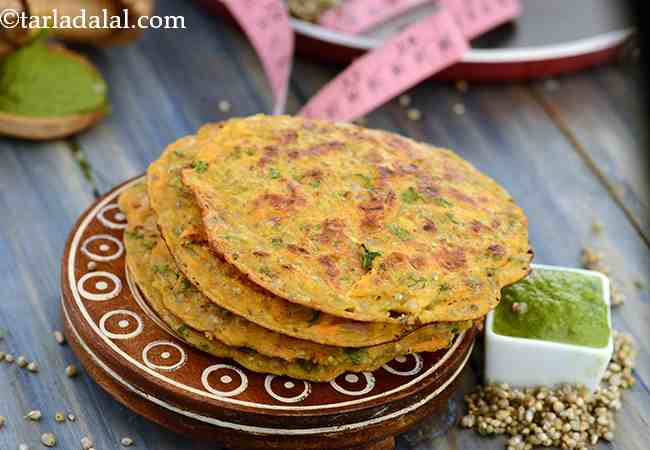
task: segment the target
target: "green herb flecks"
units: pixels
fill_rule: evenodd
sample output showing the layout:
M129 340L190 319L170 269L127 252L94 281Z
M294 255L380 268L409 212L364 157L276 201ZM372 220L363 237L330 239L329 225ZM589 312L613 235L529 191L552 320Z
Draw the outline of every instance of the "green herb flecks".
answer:
M144 234L141 233L137 231L130 231L128 230L123 233L129 238L137 240L144 239Z
M312 314L312 317L309 319L308 324L311 326L315 324L319 320L321 313L320 311L316 310L314 310Z
M453 223L457 225L463 224L451 213L448 213L446 214L449 220Z
M198 290L187 278L183 278L181 282L180 288L181 292L194 291L198 291Z
M207 171L208 169L209 164L205 161L200 160L196 160L192 162L192 168L198 173L203 173Z
M169 271L169 266L165 264L161 265L153 265L152 269L154 273L159 274L163 274Z
M406 203L412 204L420 200L423 200L423 196L412 187L409 187L408 189L401 194L401 199Z
M354 177L361 185L363 187L366 189L372 189L373 187L372 181L371 178L365 175L361 174L355 174Z
M447 208L453 207L453 204L445 199L440 197L441 198L436 198L434 199L434 203L439 206Z
M371 270L373 261L377 257L382 256L382 253L377 251L372 251L367 248L363 243L362 248L363 252L361 260L362 266L367 271Z
M389 227L388 228L391 233L397 237L402 240L406 240L411 239L411 233L407 230L403 228L396 224L391 224L387 226Z
M422 289L426 287L429 281L430 280L423 276L418 276L413 274L409 274L406 278L406 284L409 289Z
M343 348L346 355L350 360L353 364L358 365L362 364L366 358L368 353L367 349L363 348Z
M308 373L313 371L316 367L316 364L310 361L303 359L298 359L296 360L301 369Z
M259 272L266 276L270 278L275 278L276 276L276 274L267 266L263 266L259 268Z
M269 177L272 179L278 179L282 176L279 170L275 168L269 168Z

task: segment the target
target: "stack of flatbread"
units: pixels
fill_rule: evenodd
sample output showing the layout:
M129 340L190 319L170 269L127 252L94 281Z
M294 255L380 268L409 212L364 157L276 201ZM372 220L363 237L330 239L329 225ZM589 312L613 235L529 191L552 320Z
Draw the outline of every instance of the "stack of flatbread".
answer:
M503 188L449 150L439 149L383 131L294 117L260 115L203 126L196 135L185 137L170 145L148 169L146 181L132 186L120 196L120 206L129 219L125 238L128 268L153 310L186 342L216 356L230 358L250 370L314 381L328 381L347 371L371 371L404 353L436 351L448 347L458 333L470 327L498 303L501 288L526 276L531 258L526 217Z

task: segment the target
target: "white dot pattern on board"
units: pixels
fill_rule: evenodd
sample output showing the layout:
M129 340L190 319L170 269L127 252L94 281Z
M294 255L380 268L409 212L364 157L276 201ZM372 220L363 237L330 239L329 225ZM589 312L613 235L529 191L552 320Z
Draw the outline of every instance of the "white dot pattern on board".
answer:
M135 313L131 311L123 309L119 309L117 310L113 310L106 313L100 318L99 327L103 334L112 339L116 339L121 340L134 338L140 334L144 328L144 324L141 318ZM121 333L114 332L107 329L107 324L108 320L115 316L121 316L129 316L134 319L136 323L135 329L131 332ZM131 322L126 319L122 319L118 322L118 326L122 328L121 325L125 320L127 322L127 326L131 326Z
M101 234L88 237L81 246L81 252L93 261L100 262L106 262L115 260L121 257L124 252L124 247L121 241L113 236L106 234ZM105 242L99 245L98 249L103 254L95 253L89 249L90 244L96 241L108 241L115 246L115 252L108 254L104 254L111 249L111 245Z
M80 278L77 283L77 288L80 294L84 299L92 301L105 301L110 300L118 296L122 289L122 283L119 277L109 272L103 271L88 272ZM114 286L112 290L108 292L94 293L89 292L85 287L86 281L93 278L107 278L112 282ZM108 283L105 288L100 290L104 290L108 288ZM107 281L99 281L105 283ZM97 284L95 284L96 288Z
M227 364L216 364L207 368L202 372L201 381L206 390L216 395L224 397L231 397L236 396L244 392L248 387L248 378L242 370L234 366ZM218 370L227 370L235 372L241 380L239 386L229 391L225 391L217 389L210 385L209 380L209 375ZM229 383L224 383L225 384L231 384ZM232 382L231 378L230 382Z
M277 394L273 389L272 383L276 376L274 375L267 375L264 382L266 392L274 399L283 403L297 403L303 401L311 394L312 388L311 383L302 380L304 386L301 392L293 396L285 396ZM296 388L296 384L292 381L287 381L283 383L284 388L290 390Z
M115 209L119 210L119 206L116 204L109 204L101 209L97 215L97 219L106 227L110 229L126 229L127 223L123 221L127 218L123 213L119 212L114 215L114 219L120 222L116 222L107 218L106 215L107 212Z
M346 382L351 383L356 383L360 380L359 379L358 375L351 373L350 374L346 374L345 377Z
M163 340L151 342L144 347L142 354L142 358L147 366L153 369L165 371L173 371L184 365L187 359L187 355L184 349L174 342ZM159 347L166 348L173 347L178 353L178 360L167 364L157 364L152 362L150 356L149 356L152 350ZM164 351L160 355L161 359L167 360L173 355L168 351Z
M330 380L330 384L336 391L345 395L354 396L361 396L366 394L370 392L374 389L375 385L375 378L373 374L369 372L363 372L362 374L365 380L365 386L361 389L357 390L353 390L349 389L343 387L337 383L336 379L331 381ZM343 378L349 383L360 383L360 378L356 375L356 379L351 377L348 379L347 375Z
M415 375L422 370L424 365L422 356L416 353L408 355L408 357L412 357L414 360L413 368L408 370L399 370L392 367L388 364L385 364L383 367L385 370L392 374L400 376L410 376ZM402 364L406 362L407 358L403 356L401 357L399 356L395 358L396 362Z

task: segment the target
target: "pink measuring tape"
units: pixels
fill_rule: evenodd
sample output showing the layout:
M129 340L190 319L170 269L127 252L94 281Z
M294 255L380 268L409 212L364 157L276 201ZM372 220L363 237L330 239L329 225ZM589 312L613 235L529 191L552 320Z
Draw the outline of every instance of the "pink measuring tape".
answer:
M360 57L320 90L303 108L299 114L309 117L343 121L349 121L364 115L432 75L460 61L469 47L468 40L517 17L521 12L520 0L438 0L436 10L429 16L411 25L380 47ZM285 106L293 48L293 36L286 7L281 0L221 0L240 24L256 49L270 82L275 100L274 113L281 113ZM363 31L419 5L428 2L424 0L348 0L323 15L320 24L352 33Z
M350 66L318 92L299 113L308 117L344 121L352 120L365 114L398 95L408 88L422 81L438 71L460 60L467 49L467 42L450 13L445 8L441 8L425 19L409 27L401 33L387 41L381 48L367 54L353 62Z
M231 14L237 21L251 42L258 55L271 86L274 99L273 114L281 114L285 108L294 50L294 35L289 23L289 16L284 2L277 0L221 0Z

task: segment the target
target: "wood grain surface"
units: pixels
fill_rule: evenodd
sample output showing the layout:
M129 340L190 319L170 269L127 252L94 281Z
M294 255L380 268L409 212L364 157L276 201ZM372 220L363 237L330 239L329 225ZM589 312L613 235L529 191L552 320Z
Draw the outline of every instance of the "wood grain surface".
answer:
M112 114L98 126L75 139L37 144L8 139L0 139L0 329L5 331L0 350L36 360L41 368L38 375L0 362L0 414L8 419L0 434L0 449L12 450L23 442L40 449L39 434L50 430L58 436L58 448L79 449L81 436L91 436L97 449L119 449L122 436L132 437L139 449L158 450L215 449L206 442L194 442L145 420L118 404L85 374L71 380L63 374L66 364L79 364L68 347L59 347L50 334L63 326L58 308L60 259L67 234L77 217L98 194L143 171L167 143L196 130L204 122L271 110L271 95L256 57L242 35L222 19L209 17L190 1L160 0L156 13L185 15L188 30L150 30L134 45L99 50L83 49L105 74L109 83ZM429 80L409 93L423 117L418 121L409 121L405 110L393 101L368 117L370 127L383 128L453 149L504 185L529 215L531 239L539 263L579 266L581 248L591 246L603 253L615 284L626 295L626 303L613 312L614 326L635 336L639 350L635 387L625 394L614 442L597 448L635 450L646 448L650 437L650 286L649 205L645 135L648 117L641 115L641 100L634 67L613 65L570 76L527 84L474 84L463 94L451 85ZM481 359L479 349L474 356L474 371L468 371L447 415L433 417L396 440L399 450L502 449L502 439L486 439L452 425L463 412L462 393L474 386ZM299 60L294 67L288 110L294 112L340 69ZM72 412L78 417L74 423L57 424L52 417L58 411ZM41 409L45 417L39 422L28 422L21 417L31 409ZM228 100L233 107L227 114L218 109L219 100ZM600 235L591 231L595 220L604 226Z

